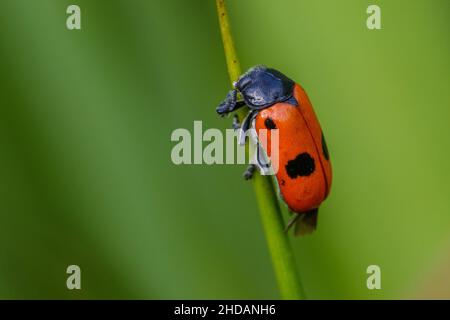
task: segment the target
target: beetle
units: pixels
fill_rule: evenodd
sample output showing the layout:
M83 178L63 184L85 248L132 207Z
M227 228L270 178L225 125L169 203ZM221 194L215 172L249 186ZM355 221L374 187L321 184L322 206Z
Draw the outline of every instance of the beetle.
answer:
M286 230L293 226L295 235L309 234L316 229L318 210L319 206L327 197L330 191L332 179L332 171L329 154L324 135L311 103L304 89L298 84L277 70L262 65L258 65L250 69L239 78L233 85L234 89L229 92L224 100L216 109L217 113L222 116L231 113L244 106L248 106L249 111L241 126L235 114L233 122L233 127L240 130L244 140L239 143L245 143L245 133L250 129L255 130L258 138L261 134L260 129L267 129L267 145L262 145L263 150L270 158L272 150L266 146L270 144L271 130L278 129L279 137L279 161L280 165L276 177L281 197L287 205L290 211L295 214L288 224ZM267 164L258 160L256 165L251 163L244 174L245 179L250 179L257 167L262 171ZM243 98L238 100L238 95Z

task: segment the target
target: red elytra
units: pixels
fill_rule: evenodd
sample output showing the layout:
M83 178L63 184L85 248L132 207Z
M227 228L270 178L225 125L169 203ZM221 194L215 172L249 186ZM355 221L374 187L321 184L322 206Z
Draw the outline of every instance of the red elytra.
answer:
M297 219L306 219L303 223L297 224L299 228L295 234L309 233L315 228L318 207L326 198L330 191L332 180L332 170L327 148L321 127L306 92L299 84L295 84L294 91L294 96L298 103L298 107L286 102L279 102L260 111L255 119L255 129L260 137L259 129L266 129L278 129L279 139L279 167L276 177L282 197L291 211L300 214ZM271 156L271 151L269 147L271 143L271 134L268 130L266 143L261 139L262 144L268 155Z

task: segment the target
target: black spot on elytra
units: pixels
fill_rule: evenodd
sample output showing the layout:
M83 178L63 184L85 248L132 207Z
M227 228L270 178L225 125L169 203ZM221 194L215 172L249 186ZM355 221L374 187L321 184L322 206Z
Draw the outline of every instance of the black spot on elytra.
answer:
M274 122L271 118L266 118L264 122L265 125L267 129L276 129L276 126Z
M326 160L329 160L329 154L326 142L322 131L322 148L323 154Z
M290 178L294 179L298 176L309 176L314 172L315 168L315 163L313 158L307 153L306 152L299 154L294 160L289 160L285 168L287 173Z
M279 183L283 186L284 186L286 182L285 181L284 179L281 179L281 183Z

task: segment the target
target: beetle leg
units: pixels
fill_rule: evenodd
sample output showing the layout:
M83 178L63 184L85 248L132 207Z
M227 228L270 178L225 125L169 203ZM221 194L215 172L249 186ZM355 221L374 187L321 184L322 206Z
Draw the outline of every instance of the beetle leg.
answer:
M258 142L257 146L256 155L256 162L261 174L264 175L271 175L271 166L270 161L269 161L263 148L259 142Z
M293 225L300 221L304 218L304 214L300 214L296 213L289 221L284 230L285 233L287 233Z
M255 164L250 164L247 168L243 175L246 181L247 180L248 180L252 178L255 171L257 167Z
M244 101L237 101L237 90L233 90L229 91L224 101L222 101L216 109L216 112L220 115L224 115L234 111L246 105Z
M237 130L241 128L241 124L239 120L237 115L235 114L233 117L232 128L235 130Z
M270 163L268 162L264 152L264 150L259 142L257 141L255 147L256 145L256 149L253 155L253 159L250 163L249 167L247 169L244 173L244 177L246 180L251 179L255 170L256 170L257 168L261 175L270 175L272 174L271 167Z
M239 141L237 142L241 145L244 145L247 131L249 130L252 125L253 121L255 118L258 112L257 110L253 110L251 111L250 111L244 120L241 127L241 131L239 137Z

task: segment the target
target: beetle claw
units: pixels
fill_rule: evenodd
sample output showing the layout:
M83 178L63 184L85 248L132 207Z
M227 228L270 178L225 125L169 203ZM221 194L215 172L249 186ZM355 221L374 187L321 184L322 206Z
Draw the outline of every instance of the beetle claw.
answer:
M245 180L250 180L253 176L256 169L256 165L252 164L250 164L246 170L243 175Z
M241 128L241 124L239 120L237 115L235 114L233 117L232 128L235 130L237 130Z

